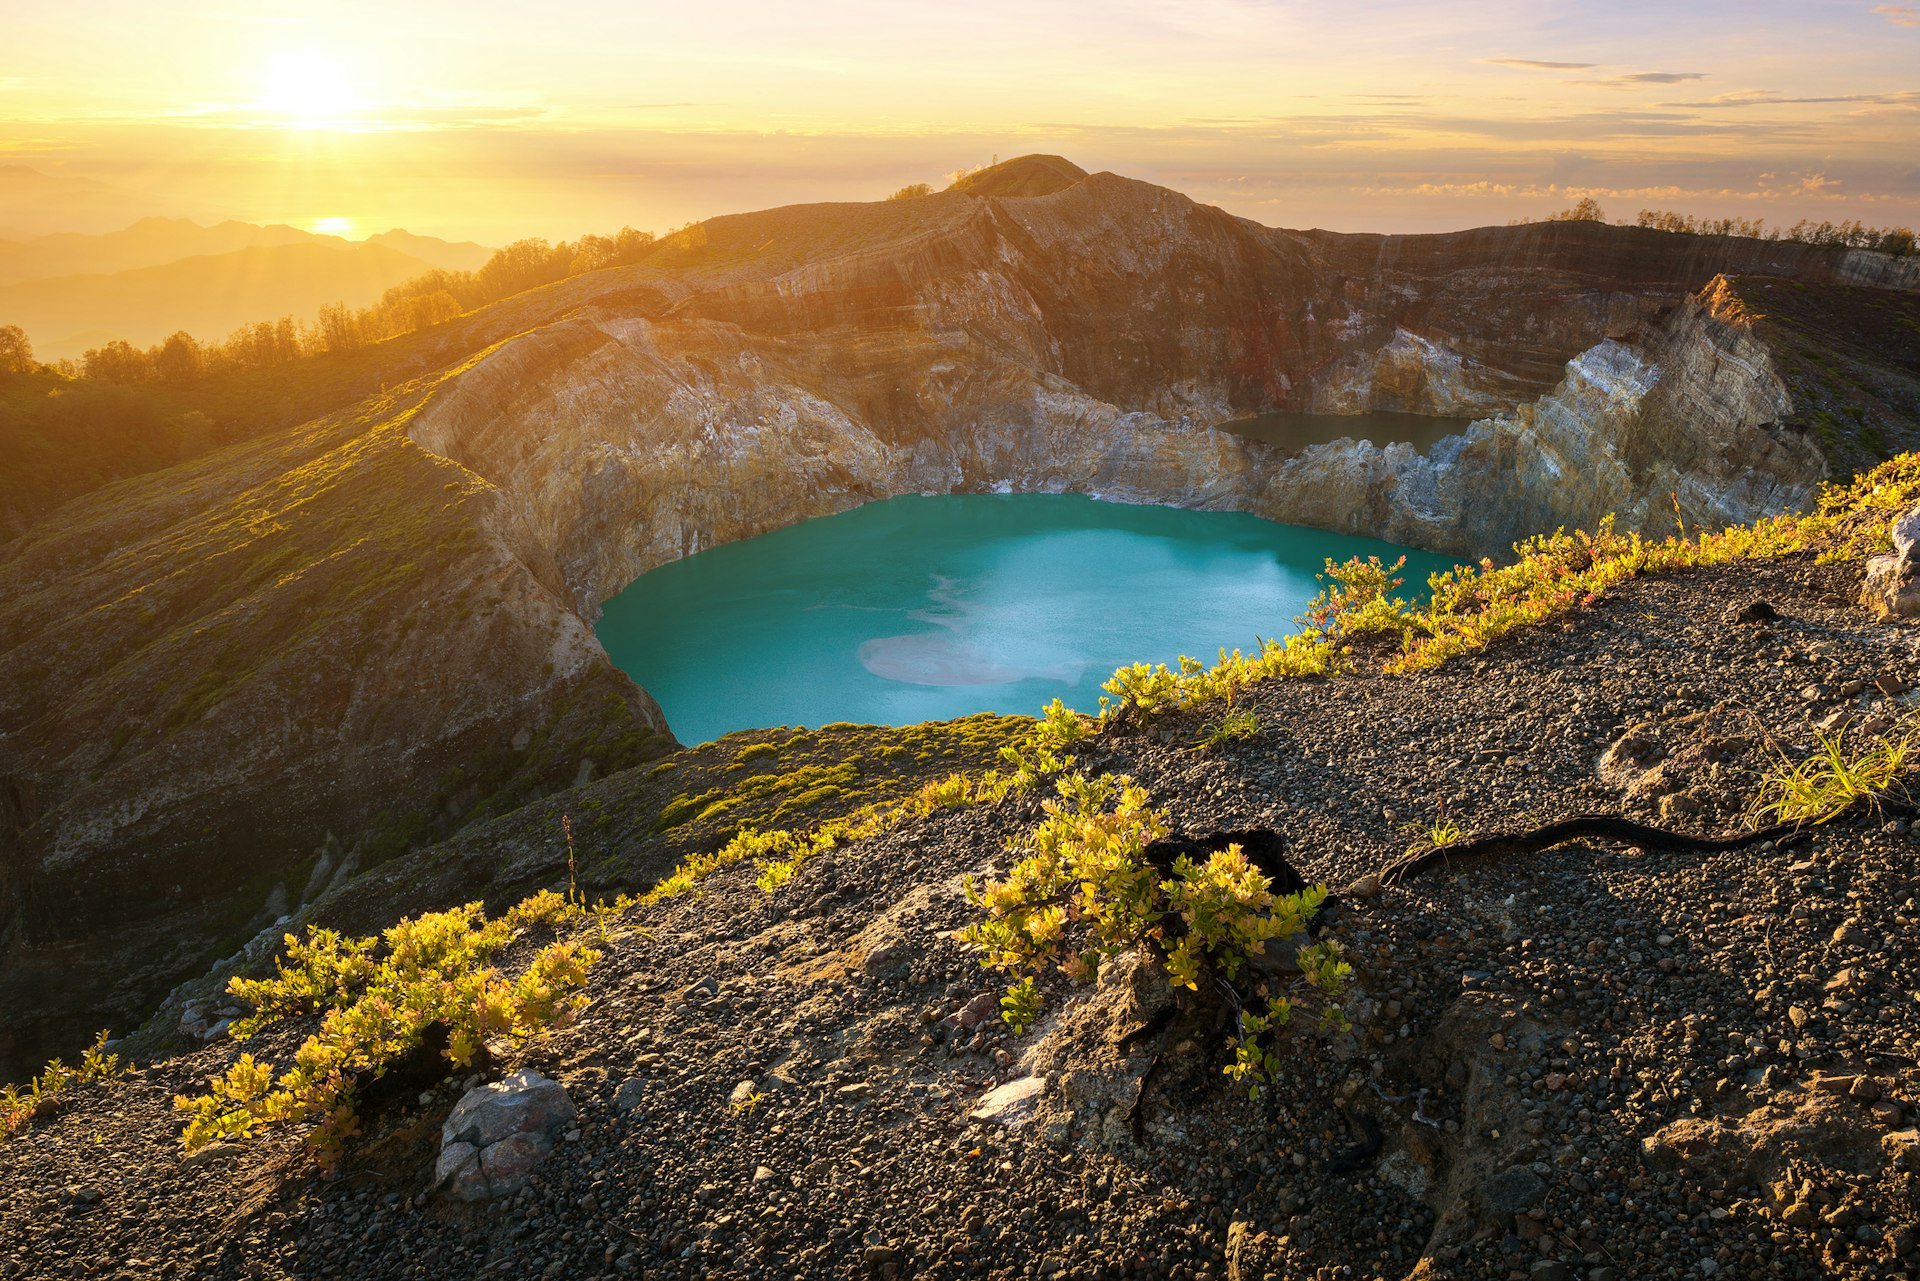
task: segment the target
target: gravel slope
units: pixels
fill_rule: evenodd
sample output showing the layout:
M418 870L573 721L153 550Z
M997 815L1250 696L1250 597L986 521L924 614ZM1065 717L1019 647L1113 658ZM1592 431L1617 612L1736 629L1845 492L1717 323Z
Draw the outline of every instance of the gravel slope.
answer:
M1122 1113L1155 1048L1114 1044L1154 999L1146 976L1123 963L1024 1038L991 1020L970 1031L947 1020L990 985L950 931L970 919L960 878L1006 864L1005 845L1038 817L1031 799L932 817L812 862L773 896L736 867L693 896L624 916L590 982L594 1002L575 1024L532 1045L524 1061L565 1082L581 1112L580 1130L514 1199L478 1210L425 1195L453 1085L379 1111L338 1179L322 1180L286 1134L186 1168L167 1102L232 1056L225 1044L83 1093L0 1148L0 1276L707 1277L1517 1277L1524 1278L1920 1276L1919 1012L1915 840L1905 821L1841 821L1788 844L1705 857L1597 844L1432 874L1332 910L1326 932L1349 947L1361 987L1354 1035L1295 1040L1282 1082L1252 1101L1220 1076L1221 1048L1203 1037L1165 1046L1147 1083L1139 1143ZM1225 750L1194 751L1197 721L1103 739L1079 754L1083 767L1133 773L1187 832L1271 824L1307 873L1351 885L1407 847L1405 824L1446 816L1476 833L1598 809L1705 831L1732 828L1772 748L1805 749L1823 718L1888 716L1890 691L1920 679L1920 627L1872 624L1851 602L1859 571L1796 559L1640 580L1575 617L1429 675L1270 684L1251 693L1262 734ZM1032 1119L1012 1127L969 1119L986 1090L1032 1072L1046 1082ZM286 1054L302 1029L285 1028L248 1048ZM1755 598L1775 606L1774 621L1733 622Z

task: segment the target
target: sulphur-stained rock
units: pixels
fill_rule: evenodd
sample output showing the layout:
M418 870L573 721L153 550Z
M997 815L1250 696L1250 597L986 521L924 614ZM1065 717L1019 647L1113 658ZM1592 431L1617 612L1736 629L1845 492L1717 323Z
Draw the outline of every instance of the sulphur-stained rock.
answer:
M562 1085L530 1069L523 1069L500 1082L481 1085L463 1095L442 1127L442 1150L436 1167L435 1186L458 1200L480 1200L516 1192L552 1151L558 1138L571 1127L578 1114Z

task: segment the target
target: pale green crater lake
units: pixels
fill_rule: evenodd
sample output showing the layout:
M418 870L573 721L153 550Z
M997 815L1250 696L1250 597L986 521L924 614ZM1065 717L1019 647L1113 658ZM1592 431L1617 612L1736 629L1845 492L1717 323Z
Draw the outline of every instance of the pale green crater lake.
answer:
M1407 595L1451 560L1376 540L1269 522L1249 515L1099 502L1077 495L964 495L891 499L696 554L647 573L606 604L597 634L615 663L659 700L677 737L696 744L742 728L853 722L901 725L986 711L1034 714L1055 697L1082 711L1097 710L1101 685L1116 667L1137 661L1172 662L1182 653L1213 660L1221 647L1252 650L1256 636L1283 637L1313 595L1326 558L1407 555Z

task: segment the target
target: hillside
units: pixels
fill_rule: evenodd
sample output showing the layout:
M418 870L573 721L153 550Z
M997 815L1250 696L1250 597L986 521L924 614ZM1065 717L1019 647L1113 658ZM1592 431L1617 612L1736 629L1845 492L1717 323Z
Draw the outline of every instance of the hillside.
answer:
M97 181L46 172L21 164L0 165L0 239L27 240L43 235L67 233L102 234L123 227L152 210L150 200L134 192Z
M1871 254L1561 222L1427 237L1343 237L1266 229L1145 183L1041 165L1071 182L1045 194L804 205L714 219L669 238L641 264L579 275L376 347L212 382L178 410L251 426L235 443L97 490L40 519L0 550L0 995L0 1070L26 1071L105 1024L123 1028L349 865L365 874L475 823L672 749L671 727L591 636L600 602L647 569L699 549L898 493L1015 489L1242 510L1480 558L1554 526L1712 529L1806 506L1839 458L1884 456L1920 442L1908 399L1920 348L1894 340L1917 303ZM1480 419L1427 452L1350 440L1298 450L1248 441L1213 424L1274 409L1407 410ZM1868 293L1889 318L1869 330L1756 317L1740 299L1785 280L1841 313ZM1886 392L1820 432L1820 360Z
M666 1278L1063 1276L1535 1278L1689 1275L1879 1278L1916 1275L1920 1008L1906 989L1916 964L1912 810L1847 815L1786 840L1703 854L1658 839L1568 841L1548 851L1442 864L1383 888L1378 873L1441 817L1472 834L1530 828L1586 810L1694 833L1733 830L1779 750L1801 755L1841 717L1885 734L1920 674L1912 621L1876 622L1859 606L1860 544L1920 494L1910 459L1858 489L1841 524L1802 551L1639 578L1539 626L1422 674L1270 680L1242 692L1258 732L1213 750L1194 747L1212 712L1176 712L1072 743L1075 768L1129 774L1187 835L1272 827L1291 865L1346 892L1318 931L1352 961L1351 1031L1294 1030L1259 1097L1222 1075L1230 1032L1133 952L1108 961L1090 986L1048 979L1049 1011L1024 1035L994 1017L994 979L952 932L978 918L963 881L1004 873L1041 816L1037 793L940 810L811 858L774 890L756 887L754 863L715 870L691 892L581 925L598 951L578 1018L440 1087L419 1076L373 1092L336 1173L323 1178L287 1129L181 1160L172 1097L198 1092L240 1049L222 1037L110 1083L74 1087L0 1149L0 1265L19 1278L159 1268L229 1276L559 1275ZM550 829L571 812L594 891L639 890L664 873L646 807L622 808L662 772L698 767L692 753L607 779L424 852L411 867L513 868L486 892L497 909L534 885L567 886L567 853ZM522 1190L478 1205L455 1198L436 1173L443 1123L466 1088L528 1066L560 1082L577 1114ZM392 919L410 882L394 873L328 897L307 920ZM245 1049L278 1064L317 1023L307 1016L255 1036ZM158 1021L161 1034L198 1040L221 997ZM547 936L538 928L505 959L511 971Z

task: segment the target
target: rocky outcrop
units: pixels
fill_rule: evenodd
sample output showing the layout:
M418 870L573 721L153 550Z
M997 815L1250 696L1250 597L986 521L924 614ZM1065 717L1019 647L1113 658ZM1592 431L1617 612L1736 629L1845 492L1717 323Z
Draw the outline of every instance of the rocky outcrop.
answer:
M1823 457L1805 435L1786 428L1792 399L1762 344L1741 323L1716 316L1710 294L1703 290L1626 341L1606 338L1569 361L1560 384L1537 400L1483 421L1421 455L1405 445L1376 446L1357 441L1310 449L1274 469L1254 509L1264 516L1360 532L1464 555L1497 555L1522 534L1564 526L1590 528L1610 513L1625 527L1662 532L1679 516L1691 527L1719 528L1805 505L1823 474Z
M993 212L977 212L915 242L906 262L865 255L759 285L688 297L656 317L581 312L502 344L455 378L409 425L413 439L494 482L554 553L583 615L645 570L706 547L899 493L1001 490L1086 492L1117 500L1234 509L1471 556L1495 555L1534 530L1593 523L1614 512L1624 526L1661 532L1676 519L1717 527L1803 504L1825 472L1821 451L1789 425L1793 397L1748 320L1715 301L1717 282L1670 302L1639 294L1598 307L1597 317L1648 313L1617 337L1593 332L1540 390L1528 364L1501 370L1462 350L1491 341L1440 340L1395 325L1380 348L1349 351L1318 366L1297 353L1249 384L1231 328L1190 315L1140 330L1138 358L1129 356L1130 304L1116 295L1104 323L1063 317L1036 282L1063 250L1020 249ZM1267 393L1321 410L1389 409L1488 416L1430 451L1357 441L1297 450L1249 441L1212 425L1271 402ZM1160 275L1191 276L1162 236L1109 226L1097 252L1131 234L1140 254L1109 266L1116 278L1143 277L1144 310L1159 306ZM1238 226L1162 192L1159 213L1225 236ZM1222 277L1218 307L1246 305ZM1135 364L1161 365L1137 388Z
M1891 551L1871 557L1867 563L1860 593L1861 604L1882 618L1899 618L1920 615L1920 556L1916 556L1916 549L1920 547L1920 508L1904 513L1892 522L1890 527Z

